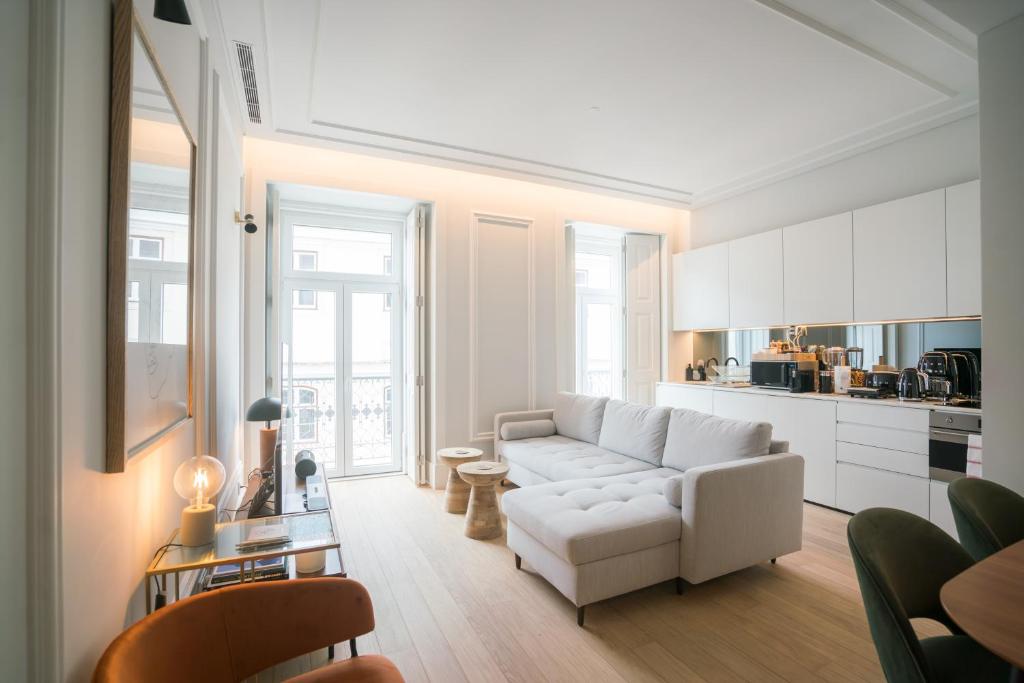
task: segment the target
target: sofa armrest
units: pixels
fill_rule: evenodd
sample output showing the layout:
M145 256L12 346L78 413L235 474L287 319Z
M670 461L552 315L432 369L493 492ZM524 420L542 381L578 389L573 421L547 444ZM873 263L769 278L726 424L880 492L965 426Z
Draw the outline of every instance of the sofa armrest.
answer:
M799 550L802 546L804 459L798 455L786 453L741 459L724 463L687 469L683 475L681 502L682 526L680 574L686 580L697 583Z
M500 434L502 425L509 422L516 422L549 419L553 419L554 409L537 410L497 413L494 418L494 456L497 461L501 455L500 449L501 439Z

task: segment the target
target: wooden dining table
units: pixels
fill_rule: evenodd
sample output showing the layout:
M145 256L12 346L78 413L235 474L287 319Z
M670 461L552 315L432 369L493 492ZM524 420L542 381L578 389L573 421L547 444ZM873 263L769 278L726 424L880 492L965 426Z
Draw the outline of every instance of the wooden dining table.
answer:
M944 609L959 627L976 641L1014 667L1011 680L1020 682L1024 668L1024 541L1020 541L982 560L944 584L940 592L940 599Z

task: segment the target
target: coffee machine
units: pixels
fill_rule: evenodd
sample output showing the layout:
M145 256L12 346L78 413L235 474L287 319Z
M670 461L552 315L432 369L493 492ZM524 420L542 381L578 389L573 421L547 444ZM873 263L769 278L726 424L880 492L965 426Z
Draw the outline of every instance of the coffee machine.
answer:
M977 358L970 350L937 350L923 353L918 363L918 370L928 376L927 382L929 398L942 403L974 407L980 407L980 366Z

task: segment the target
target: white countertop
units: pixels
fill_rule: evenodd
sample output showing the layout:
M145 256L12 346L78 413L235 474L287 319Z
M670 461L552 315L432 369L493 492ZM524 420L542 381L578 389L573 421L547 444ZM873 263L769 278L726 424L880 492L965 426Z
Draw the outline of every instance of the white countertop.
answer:
M933 410L981 415L982 409L945 405L934 402L924 401L903 401L897 398L890 398L880 399L857 397L841 394L824 394L815 392L793 393L783 390L752 386L740 387L698 381L688 382L659 382L660 385L726 391L730 392L749 393L809 400L850 401L872 405L881 405L894 406L912 409Z

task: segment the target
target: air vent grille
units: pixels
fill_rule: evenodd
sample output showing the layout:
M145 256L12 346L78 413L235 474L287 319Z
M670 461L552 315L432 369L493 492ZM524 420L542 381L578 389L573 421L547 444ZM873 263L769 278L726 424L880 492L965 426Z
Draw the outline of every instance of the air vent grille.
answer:
M252 45L247 43L235 41L239 67L249 119L254 125L262 122Z

